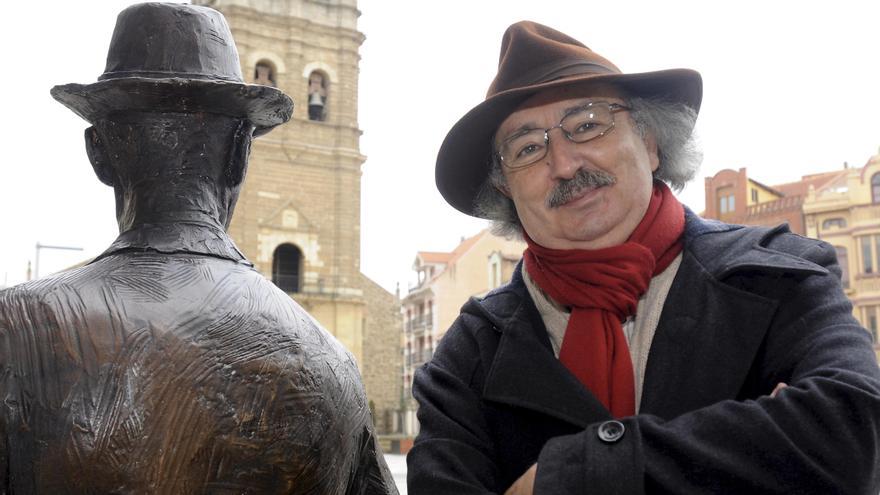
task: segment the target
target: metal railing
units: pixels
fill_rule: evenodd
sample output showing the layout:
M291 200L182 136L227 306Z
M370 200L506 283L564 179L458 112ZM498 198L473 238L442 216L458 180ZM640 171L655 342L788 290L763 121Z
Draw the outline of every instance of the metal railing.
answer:
M404 362L407 367L417 367L429 361L433 355L433 351L430 349L426 349L422 350L417 350L407 353L409 352L404 351Z
M431 331L433 327L433 313L428 313L414 318L406 322L406 330L408 333L412 333L424 331Z

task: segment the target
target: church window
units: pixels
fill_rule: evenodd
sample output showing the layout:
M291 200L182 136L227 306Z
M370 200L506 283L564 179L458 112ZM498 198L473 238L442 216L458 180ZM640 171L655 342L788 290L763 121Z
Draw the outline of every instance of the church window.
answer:
M255 65L254 79L254 83L269 86L277 86L275 69L271 63L267 61L260 61Z
M328 90L328 79L326 75L319 71L314 71L309 75L308 90L308 115L310 120L315 121L324 121L326 118L326 114Z
M282 244L276 248L273 254L272 277L272 281L282 290L289 293L301 292L301 281L302 253L300 249L292 244Z

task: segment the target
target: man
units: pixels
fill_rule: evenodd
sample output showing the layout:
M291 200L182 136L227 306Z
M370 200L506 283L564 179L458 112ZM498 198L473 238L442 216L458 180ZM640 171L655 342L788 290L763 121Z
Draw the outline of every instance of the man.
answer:
M85 133L88 156L99 179L114 188L120 235L109 249L85 266L0 292L0 493L176 493L388 494L397 492L376 441L362 384L353 357L288 296L255 271L225 232L244 177L252 139L289 120L293 102L276 88L243 83L236 48L224 17L209 7L150 3L131 6L119 15L104 73L96 84L55 86L51 95L93 125Z
M529 245L511 283L466 304L429 363L417 372L414 385L422 429L408 458L410 490L415 493L601 494L678 493L878 493L880 486L880 374L867 332L851 317L851 305L842 293L834 250L825 243L791 234L786 227L750 228L702 220L677 202L667 185L680 188L695 175L697 162L691 136L701 98L701 77L688 69L628 75L569 36L533 22L511 25L503 39L498 73L485 99L454 125L440 149L436 171L438 188L448 202L464 213L493 220L500 231L521 232ZM764 115L766 127L774 125L772 116Z

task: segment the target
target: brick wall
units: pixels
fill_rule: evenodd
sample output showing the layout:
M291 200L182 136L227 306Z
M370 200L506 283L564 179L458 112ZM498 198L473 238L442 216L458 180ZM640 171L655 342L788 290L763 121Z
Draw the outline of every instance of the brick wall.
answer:
M399 302L396 298L367 277L361 276L365 305L365 316L363 353L364 357L361 369L369 400L374 411L374 422L378 433L392 433L393 424L392 415L399 409L402 386L401 376L402 356L400 344L402 325Z

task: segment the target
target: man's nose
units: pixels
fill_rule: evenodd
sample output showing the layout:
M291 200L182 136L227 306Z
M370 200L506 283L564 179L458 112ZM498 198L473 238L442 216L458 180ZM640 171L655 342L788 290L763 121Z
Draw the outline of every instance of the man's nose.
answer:
M559 127L555 127L548 130L548 143L547 154L544 159L546 160L551 172L551 177L555 179L570 179L576 174L577 170L583 166L583 157L578 154L578 144L571 141L564 134L565 131Z

